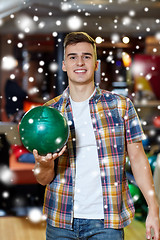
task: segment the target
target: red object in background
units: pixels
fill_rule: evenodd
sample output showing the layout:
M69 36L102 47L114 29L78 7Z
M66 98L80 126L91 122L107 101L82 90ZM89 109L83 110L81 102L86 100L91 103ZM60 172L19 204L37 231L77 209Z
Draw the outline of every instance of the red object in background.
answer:
M155 118L154 116L153 123L155 127L160 127L160 116L156 116Z
M41 106L45 103L38 103L29 101L25 101L24 104L23 108L24 112L26 112L30 110L31 108L39 106Z
M14 177L12 183L13 184L19 185L20 184L37 184L37 182L32 169L33 169L35 164L33 163L22 163L18 162L16 157L13 153L12 155L11 153L9 161L9 166L14 175Z
M29 152L22 144L21 146L17 145L11 145L12 153L14 154L17 159L22 155L26 153L30 153Z
M135 76L138 74L143 73L143 75L144 77L149 76L148 82L149 81L151 86L152 86L153 91L157 99L160 99L160 56L156 56L148 55L137 54L134 58L134 62L133 65L138 67L137 68L139 69L133 68L133 76Z

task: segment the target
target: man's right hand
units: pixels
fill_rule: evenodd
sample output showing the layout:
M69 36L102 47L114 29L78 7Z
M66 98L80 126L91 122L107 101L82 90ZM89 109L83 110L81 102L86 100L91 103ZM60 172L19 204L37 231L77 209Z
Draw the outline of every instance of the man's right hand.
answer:
M35 149L33 150L33 154L35 159L35 163L34 174L38 182L42 185L46 185L50 183L53 180L54 176L54 163L55 159L59 157L63 154L66 149L66 144L61 150L60 152L56 153L53 154L49 153L45 156L43 156L39 155L37 150Z

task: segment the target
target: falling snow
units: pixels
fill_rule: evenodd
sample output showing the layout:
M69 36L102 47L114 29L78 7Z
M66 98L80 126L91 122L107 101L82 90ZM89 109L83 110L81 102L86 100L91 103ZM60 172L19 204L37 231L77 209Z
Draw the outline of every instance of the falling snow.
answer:
M14 173L10 170L8 166L4 165L5 166L1 166L0 171L0 181L6 185L12 185L12 184L16 177Z
M28 215L28 219L33 223L39 223L43 218L42 217L42 213L40 209L36 208L32 208L29 212Z
M90 23L90 19L92 19L92 12L80 5L82 4L77 5L76 1L70 1L70 3L64 0L60 5L61 10L64 14L73 13L68 16L62 19L58 17L54 22L55 28L51 26L51 34L53 39L57 40L57 50L62 40L58 35L58 28L67 28L67 31L72 31L87 30L90 26L94 25L95 31L97 36L96 41L97 44L105 43L104 34L105 30L107 33L107 22L106 26L102 25L102 21L104 18L100 11L104 8L107 14L114 1L110 0L108 4L105 8L100 4L90 3L95 10L100 12L92 24ZM154 25L160 26L160 19L154 19L154 24L150 24L146 26L142 23L136 22L135 18L139 14L134 9L130 9L126 15L122 17L113 14L112 19L112 29L113 34L110 34L109 38L110 38L109 42L113 47L113 51L107 52L107 50L103 52L107 64L111 64L115 67L116 63L114 57L114 53L116 44L130 44L130 37L125 36L126 32L125 30L134 27L137 32L137 40L143 40L141 30L143 29L148 36L154 33ZM10 14L10 18L16 25L18 29L17 37L18 39L16 47L21 51L26 47L24 43L27 36L36 30L41 30L45 31L47 28L48 22L39 15L39 8L34 9L35 14L30 17L24 14L19 16L18 13ZM36 70L38 74L45 76L50 72L56 79L59 66L55 59L49 63L47 63L45 59L40 59L39 64ZM151 81L156 69L155 66L150 67L152 72L145 74L144 65L133 63L131 68L126 68L130 74L130 71L144 78L149 82ZM6 166L0 167L0 181L6 185L11 185L15 178L14 173ZM46 220L46 216L42 214L41 210L34 208L28 213L28 219L33 223L38 223L41 221ZM12 70L17 64L16 60L13 56L7 55L1 59L2 65L2 70ZM160 137L157 132L153 127L148 130L148 135L153 138L160 144ZM39 87L35 86L30 88L29 93L32 95L41 91ZM151 119L147 120L141 119L142 126L145 128L150 127ZM148 102L146 99L142 99L141 104L144 105L136 110L140 113L143 112L143 106L147 106ZM13 39L9 35L6 41L7 47L12 47L14 43ZM27 81L31 84L37 82L37 76L29 76ZM107 85L110 79L105 71L101 75ZM5 199L9 199L10 195L9 191L3 191L1 196ZM50 9L47 14L51 20L54 15L54 11L52 11L52 1L50 4L51 11ZM16 198L14 203L18 206L22 205L24 200L20 198ZM158 45L152 48L152 54L159 54L159 42ZM29 63L24 62L24 70L27 74L31 67ZM141 52L141 43L135 45L134 51L138 53ZM141 11L147 16L151 10L147 6ZM160 40L160 32L158 31L153 34L158 43ZM40 168L38 167L33 170L35 175L40 173ZM122 0L118 0L119 7L128 1ZM134 203L138 201L140 195L135 195L133 198ZM0 27L5 26L5 21L0 18ZM104 165L108 163L108 159L106 156L103 160ZM116 75L120 74L120 69L115 69L114 71ZM15 103L17 100L17 96L13 96L11 100ZM139 92L144 88L140 83L138 87ZM135 126L139 123L133 120L132 125ZM121 28L125 29L123 34L119 33ZM54 82L52 90L58 88ZM96 171L91 173L92 175L97 176L98 174ZM154 194L152 190L147 193L151 196ZM47 73L44 66L48 64L48 71ZM10 77L13 81L15 77L13 73ZM92 123L96 124L96 119L92 118ZM81 134L85 139L86 133L82 132ZM68 121L69 126L73 125L72 121ZM116 188L118 185L118 181L113 184ZM41 41L36 45L41 48ZM136 98L136 94L132 93L133 99ZM65 86L65 82L62 79L61 84ZM30 5L27 9L31 11L32 7ZM123 80L123 77L118 77L119 81ZM65 183L65 179L61 179L61 183ZM105 204L103 208L107 209L109 207ZM160 110L160 105L158 105L156 110ZM123 118L128 121L128 115ZM28 121L33 124L33 118ZM103 172L101 174L103 178L106 174ZM78 210L78 205L73 207ZM71 141L77 141L74 137ZM111 117L110 111L107 115ZM139 5L139 0L135 2ZM25 7L27 2L23 2ZM109 93L105 95L109 98ZM87 126L87 121L83 123ZM62 139L57 139L58 143ZM117 148L116 144L112 147ZM90 151L89 146L86 150ZM112 129L112 133L116 130ZM99 140L99 144L101 144L101 140ZM39 51L39 57L41 54ZM83 156L84 160L85 156Z

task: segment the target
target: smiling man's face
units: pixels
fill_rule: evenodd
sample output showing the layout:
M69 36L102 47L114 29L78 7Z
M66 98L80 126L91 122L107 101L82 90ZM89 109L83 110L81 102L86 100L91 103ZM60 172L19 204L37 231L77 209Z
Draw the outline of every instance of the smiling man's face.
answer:
M79 42L81 43L71 44L73 45L68 45L65 50L65 58L63 62L62 69L67 72L68 77L70 85L71 84L86 84L92 81L94 81L94 73L97 69L98 67L98 63L95 59L94 50L92 44L91 44L87 42Z

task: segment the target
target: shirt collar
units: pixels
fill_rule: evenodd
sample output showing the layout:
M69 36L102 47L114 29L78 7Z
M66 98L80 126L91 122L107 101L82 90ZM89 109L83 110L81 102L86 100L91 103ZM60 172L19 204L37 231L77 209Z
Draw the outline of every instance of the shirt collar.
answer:
M94 94L90 99L90 101L94 101L98 102L99 98L100 99L102 95L101 88L100 90L99 86L94 87L96 88L96 90Z
M90 101L94 101L98 102L98 101L101 97L102 96L102 92L100 88L99 87L99 86L94 87L96 88L96 90L94 94L90 99ZM69 85L64 91L62 95L62 97L66 103L67 106L70 102L69 93Z

